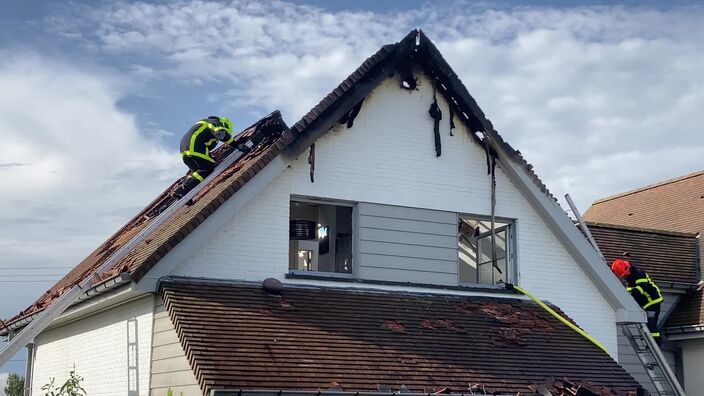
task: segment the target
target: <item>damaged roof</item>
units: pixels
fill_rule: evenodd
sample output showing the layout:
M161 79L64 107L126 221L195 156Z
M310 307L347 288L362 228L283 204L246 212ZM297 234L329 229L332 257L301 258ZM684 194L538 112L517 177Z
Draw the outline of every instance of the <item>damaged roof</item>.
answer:
M589 341L560 322L531 301L505 298L388 292L354 289L300 287L285 285L278 293L268 293L258 284L213 282L182 278L163 281L161 288L165 306L178 334L182 347L205 395L214 389L248 389L325 390L334 382L343 391L377 391L381 385L389 391L432 392L445 388L467 393L470 389L512 394L523 392L532 394L540 385L563 386L546 380L550 378L566 378L593 384L603 395L626 394L639 388L638 383L607 354Z
M624 253L628 252L633 263L648 273L654 280L685 285L690 285L698 283L698 242L696 234L637 228L587 222L589 229L608 263L618 258L622 258Z
M478 144L486 144L489 152L495 153L498 148L507 153L511 160L519 164L539 189L554 200L547 188L532 170L532 166L496 132L465 87L434 45L421 30L413 30L399 42L384 46L367 60L289 130L278 112L273 113L243 131L243 135L252 134L268 122L274 122L284 127L283 133L275 139L269 139L218 175L193 199L194 205L182 207L148 237L129 252L129 254L101 277L105 282L128 273L133 281L137 281L161 259L274 158L285 151L294 155L299 153L341 120L345 120L352 109L370 93L380 82L411 64L420 63L428 75L437 82L438 91L444 95L455 110L455 114L467 124ZM148 225L153 218L149 215L167 199L175 183L151 203L29 307L7 322L8 326L14 328L23 326L62 294L88 277L104 262Z

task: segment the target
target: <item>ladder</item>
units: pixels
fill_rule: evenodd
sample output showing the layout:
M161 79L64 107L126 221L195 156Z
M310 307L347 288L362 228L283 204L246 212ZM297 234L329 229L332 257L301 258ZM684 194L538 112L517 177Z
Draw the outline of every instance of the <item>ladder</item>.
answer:
M138 320L134 317L127 320L127 360L128 396L139 396L139 365L138 342Z
M67 309L96 284L100 282L100 276L118 264L124 257L149 236L173 214L187 203L206 186L213 179L247 153L252 150L267 138L280 135L287 127L278 111L274 111L247 129L248 130L256 130L238 147L246 147L245 151L235 149L219 163L211 174L177 201L173 202L156 216L138 233L130 240L116 251L94 270L92 274L70 288L55 300L17 334L10 333L10 338L5 346L0 352L0 366L2 366L45 329Z
M626 336L642 364L647 374L661 396L686 396L678 381L665 359L663 354L644 323L626 323L621 325L623 334ZM604 262L606 261L601 251L571 198L567 193L565 198L578 222L580 227L588 240Z
M684 392L666 360L660 349L651 335L646 325L642 323L626 323L621 326L623 334L626 336L658 393L661 396L685 396Z

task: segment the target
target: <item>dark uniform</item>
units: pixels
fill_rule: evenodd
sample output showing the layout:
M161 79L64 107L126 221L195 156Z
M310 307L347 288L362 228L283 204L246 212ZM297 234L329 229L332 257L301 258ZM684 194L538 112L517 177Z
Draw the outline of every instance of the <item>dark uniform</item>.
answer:
M183 161L188 166L191 171L188 177L179 188L175 191L174 196L179 199L215 170L216 161L210 156L210 151L217 146L218 141L228 144L232 144L234 140L232 133L232 128L229 119L212 116L197 122L188 130L181 140L180 149Z
M660 333L657 328L658 319L660 312L660 306L663 300L663 297L659 288L650 278L648 274L634 266L631 266L631 271L629 275L624 278L627 284L627 290L641 307L647 314L647 325L654 339L660 344Z

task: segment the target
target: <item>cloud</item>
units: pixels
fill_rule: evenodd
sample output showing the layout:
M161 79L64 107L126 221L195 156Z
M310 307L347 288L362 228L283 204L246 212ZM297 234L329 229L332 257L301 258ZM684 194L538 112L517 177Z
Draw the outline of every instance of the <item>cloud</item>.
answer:
M0 88L4 94L0 99L0 133L3 137L2 193L0 197L0 249L3 253L3 267L34 266L48 267L74 265L128 219L127 209L134 214L139 206L147 203L183 170L173 154L165 151L145 137L136 124L133 116L119 109L116 104L125 94L127 87L111 74L56 61L27 51L18 53L0 53L3 59L0 69ZM18 300L30 303L37 293L24 293L21 283L16 289ZM57 271L48 269L38 273L51 275L46 278L58 279ZM3 307L2 317L17 313L3 311L17 307Z
M667 153L696 151L704 148L704 134L697 133L704 116L698 109L704 105L704 43L695 39L704 35L700 21L704 15L703 7L653 9L640 7L494 7L457 2L445 7L426 6L418 10L381 14L369 12L332 11L286 3L254 4L247 2L176 1L165 4L115 3L81 13L86 18L60 23L60 27L75 24L94 34L91 39L106 54L156 58L153 65L138 68L138 73L191 84L216 83L228 88L211 94L208 99L216 103L228 99L233 108L282 109L289 120L296 120L382 44L396 41L412 28L420 26L430 35L500 132L526 156L557 196L570 190L583 210L595 198L695 170L702 165L694 155L668 159Z

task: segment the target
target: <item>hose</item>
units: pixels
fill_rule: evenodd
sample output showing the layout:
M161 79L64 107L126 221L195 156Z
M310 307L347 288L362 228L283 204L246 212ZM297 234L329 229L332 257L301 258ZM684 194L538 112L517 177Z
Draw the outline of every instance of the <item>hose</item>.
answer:
M583 330L566 319L547 305L524 289L520 287L515 285L511 285L512 288L520 292L528 297L544 309L553 316L572 329L583 336L601 349L608 354L608 350L597 340L591 336Z

